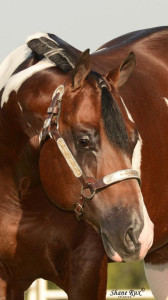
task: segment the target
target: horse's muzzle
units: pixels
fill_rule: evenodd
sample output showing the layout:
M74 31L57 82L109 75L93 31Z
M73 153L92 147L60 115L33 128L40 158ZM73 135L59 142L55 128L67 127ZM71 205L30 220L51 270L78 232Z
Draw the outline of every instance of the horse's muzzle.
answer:
M141 247L141 242L140 244L139 238L144 226L144 221L138 216L136 212L128 209L117 210L117 208L111 211L110 217L105 218L101 225L101 235L105 250L109 258L112 260L120 262L120 261L131 262L139 259Z
M113 243L109 237L108 239L108 236L102 232L101 236L102 238L103 244L108 257L112 260L118 262L122 262L120 261L127 262L132 262L139 259L141 244L138 242L136 234L134 233L132 229L129 229L125 234L122 241L120 240L118 240L113 246Z

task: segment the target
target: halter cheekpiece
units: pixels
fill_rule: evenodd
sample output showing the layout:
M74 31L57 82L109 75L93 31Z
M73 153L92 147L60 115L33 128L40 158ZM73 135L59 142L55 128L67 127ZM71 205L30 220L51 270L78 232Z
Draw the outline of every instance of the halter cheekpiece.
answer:
M93 198L97 191L119 182L130 179L136 179L140 185L141 180L138 173L136 170L130 169L120 170L107 175L97 180L95 179L89 179L83 172L81 168L75 158L59 131L59 118L61 113L61 109L62 97L64 93L64 86L60 85L53 94L51 104L47 111L48 115L47 119L44 122L42 130L39 136L40 146L41 144L41 148L45 142L51 137L56 143L66 162L70 168L74 175L80 182L82 186L80 196L78 201L76 202L74 211L78 220L80 220L82 215L84 211L83 206L84 208L84 202L93 199Z

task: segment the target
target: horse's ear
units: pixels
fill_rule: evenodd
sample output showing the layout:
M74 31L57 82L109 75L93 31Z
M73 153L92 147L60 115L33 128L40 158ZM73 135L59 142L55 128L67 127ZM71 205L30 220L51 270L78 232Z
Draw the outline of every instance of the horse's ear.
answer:
M120 87L125 84L132 72L133 71L136 64L136 60L135 55L133 52L131 52L126 59L120 66L120 67L114 70L109 72L106 76L107 81L112 81L113 83L116 87Z
M89 52L90 50L88 49L86 50L85 50L79 58L75 66L75 67L72 72L72 83L74 88L78 88L78 87L82 86L87 76L91 70L91 58Z

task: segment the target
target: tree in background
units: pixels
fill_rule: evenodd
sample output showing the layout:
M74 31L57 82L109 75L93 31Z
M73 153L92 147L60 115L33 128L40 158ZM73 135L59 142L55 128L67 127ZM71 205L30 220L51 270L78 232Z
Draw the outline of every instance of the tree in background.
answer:
M136 262L134 263L110 263L108 266L108 281L107 288L110 289L134 289L149 288L145 277L143 266L143 262Z

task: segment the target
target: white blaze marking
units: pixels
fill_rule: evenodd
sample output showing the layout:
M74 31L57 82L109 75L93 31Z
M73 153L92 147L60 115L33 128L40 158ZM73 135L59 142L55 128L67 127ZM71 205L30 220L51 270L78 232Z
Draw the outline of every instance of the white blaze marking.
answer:
M142 145L143 145L142 140L140 134L138 134L139 137L136 145L133 152L132 161L132 168L136 170L139 174L140 177L141 175L141 163L142 159L141 155ZM131 114L130 113L124 102L124 100L120 96L123 105L130 121L134 123L134 121Z
M153 237L154 233L153 228L154 227L153 224L150 219L145 205L141 191L140 189L139 191L139 201L140 209L141 209L144 220L144 226L139 237L139 241L141 244L141 248L139 258L142 259L143 259L152 245L153 241ZM133 152L132 161L132 168L136 170L139 174L140 178L141 176L141 171L142 151L142 147L143 143L140 134L138 134L139 136L138 140ZM124 102L122 98L121 99L127 113L129 119L134 123L134 121Z
M142 259L145 257L148 251L151 247L153 243L154 233L154 226L152 222L149 217L142 195L141 193L140 197L141 197L140 205L142 212L144 220L144 225L143 230L142 230L138 240L141 244L140 255L139 253L139 258Z
M162 98L164 99L167 106L168 106L168 98L164 97Z
M18 66L29 56L32 51L29 49L27 45L22 45L22 46L16 49L8 55L0 65L0 90L4 87L7 81Z
M160 300L168 300L168 263L163 264L153 265L149 263L146 263L145 266L145 273L150 287L155 298L155 299Z
M42 60L36 64L16 74L11 77L10 78L7 83L3 92L1 102L1 108L3 107L4 103L7 103L10 93L13 91L17 92L23 83L24 82L34 74L40 71L53 66L57 66L55 64L48 60L46 59L44 59Z
M126 106L122 97L120 97L121 100L125 109L129 119L131 121L134 123L134 121L127 107Z
M140 198L139 202L140 206L140 210L141 210L144 221L144 225L138 240L141 244L141 246L139 258L142 259L145 257L148 251L151 247L153 243L154 230L154 226L152 222L149 217L143 198L141 191L140 192ZM139 138L134 150L132 158L132 168L138 171L140 178L141 176L141 162L142 158L141 156L142 144L142 140L139 134Z
M142 144L142 140L140 134L138 134L139 136L139 138L133 152L132 161L132 168L136 170L137 171L138 171L140 178L141 176L141 165L142 157L141 153L143 142Z

